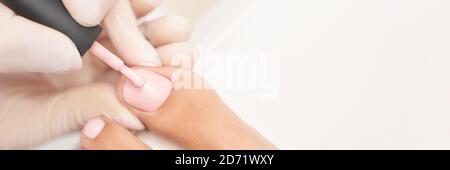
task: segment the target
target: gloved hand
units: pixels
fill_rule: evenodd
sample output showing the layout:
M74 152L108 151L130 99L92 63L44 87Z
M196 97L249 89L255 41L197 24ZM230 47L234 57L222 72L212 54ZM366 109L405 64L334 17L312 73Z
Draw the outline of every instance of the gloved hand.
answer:
M105 115L131 130L139 130L144 128L141 122L124 106L118 100L115 90L115 85L120 75L110 69L89 52L83 59L83 69L79 71L68 74L13 73L0 75L0 149L21 148L27 148L35 146L53 137L69 132L79 130L88 120L101 115ZM190 23L179 17L164 17L149 21L138 27L135 14L139 16L150 11L155 6L148 0L132 0L133 5L127 0L118 0L116 5L109 14L110 18L103 21L107 33L101 36L98 41L122 58L130 66L142 65L147 66L154 66L154 56L159 57L164 65L170 65L171 58L178 54L183 54L187 56L193 56L193 47L185 41L189 38L191 30ZM139 9L135 8L133 13L133 6L140 7ZM3 58L9 56L2 53ZM55 50L56 46L48 49ZM143 8L147 11L138 11Z
M77 70L81 69L82 64L82 60L73 42L65 35L55 30L15 15L14 12L2 4L0 4L0 21L1 25L0 38L0 73L32 72L47 73L58 73ZM106 20L116 20L118 16L114 16L112 11L116 8L121 8L121 6L116 6L117 3L122 3L129 0L62 0L65 6L76 21L85 26L91 27L97 25ZM112 24L106 24L106 29L112 33L119 36L113 38L113 43L118 46L123 46L127 39L119 35L122 28L107 28ZM158 2L160 0L131 0L136 4L141 4L141 6L135 5L141 15L142 11ZM148 64L158 65L156 58L140 59ZM122 50L125 55L132 56L137 53L135 51L131 52L126 50ZM149 51L151 49L140 49Z

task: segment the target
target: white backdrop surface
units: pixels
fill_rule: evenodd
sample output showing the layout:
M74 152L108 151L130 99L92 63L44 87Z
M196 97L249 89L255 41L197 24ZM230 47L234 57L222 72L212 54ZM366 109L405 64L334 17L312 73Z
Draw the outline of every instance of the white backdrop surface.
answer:
M194 42L198 42L204 51L203 57L216 60L233 55L246 58L258 54L269 54L277 57L279 66L274 88L279 91L277 96L268 99L263 97L258 89L219 89L220 93L228 104L242 117L282 149L450 149L450 1L446 0L239 0L217 0L194 19L195 27ZM37 149L77 149L78 134L72 134L47 143ZM156 148L163 149L178 148L151 134L143 134L143 138ZM179 2L190 2L195 5L195 0ZM200 64L199 68L209 68Z

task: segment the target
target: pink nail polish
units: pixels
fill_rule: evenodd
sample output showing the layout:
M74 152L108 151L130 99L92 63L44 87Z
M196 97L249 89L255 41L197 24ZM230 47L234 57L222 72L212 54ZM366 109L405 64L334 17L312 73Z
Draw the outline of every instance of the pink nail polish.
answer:
M103 129L105 125L105 122L100 118L95 118L97 119L93 119L88 122L83 129L82 132L86 137L92 140L93 140L100 134Z
M127 66L125 65L124 61L123 61L113 53L97 42L94 42L94 43L90 51L102 61L113 69L120 72L132 82L133 82L135 86L139 87L143 87L145 81Z
M143 111L150 112L156 111L166 100L170 94L172 90L173 86L171 81L164 77L156 73L146 70L142 69L138 69L134 71L139 75L146 80L146 84L141 88L134 86L133 83L128 80L125 84L123 90L123 95L125 102L134 107Z

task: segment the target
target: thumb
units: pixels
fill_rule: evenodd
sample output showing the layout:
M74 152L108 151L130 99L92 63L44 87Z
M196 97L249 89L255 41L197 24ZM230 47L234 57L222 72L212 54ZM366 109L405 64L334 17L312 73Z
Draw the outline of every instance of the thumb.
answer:
M89 120L96 117L104 115L118 122L128 128L135 130L142 130L144 127L136 116L130 113L128 109L119 102L115 93L114 86L108 83L95 83L71 89L59 90L50 86L36 75L30 75L29 81L25 81L25 77L18 77L21 75L11 75L10 81L8 78L1 79L0 87L2 90L0 92L0 117L5 118L0 120L0 136L2 136L2 140L0 140L0 148L27 148L35 146L44 142L53 137L61 135L69 132L78 130Z
M147 150L151 148L148 146L127 130L116 123L110 120L102 118L96 118L89 121L85 126L82 131L80 139L81 148L91 150Z
M88 27L92 27L100 24L103 19L114 6L115 5L117 0L63 0L64 5L75 20L82 25Z
M14 12L2 4L0 2L0 21L1 25L0 38L0 73L11 72L43 72L48 73L63 72L81 69L81 57L72 41L63 34L55 30L33 22L19 16L16 16Z
M123 126L129 129L136 130L142 130L145 128L138 118L127 109L124 105L120 103L114 90L114 86L108 83L91 83L91 84L79 87L69 90L67 90L61 94L57 104L56 103L52 111L57 111L53 114L58 114L62 112L67 113L71 115L67 121L68 122L75 121L74 117L78 117L84 120L88 120L100 116L105 116L117 122ZM80 121L81 125L82 125L86 122Z

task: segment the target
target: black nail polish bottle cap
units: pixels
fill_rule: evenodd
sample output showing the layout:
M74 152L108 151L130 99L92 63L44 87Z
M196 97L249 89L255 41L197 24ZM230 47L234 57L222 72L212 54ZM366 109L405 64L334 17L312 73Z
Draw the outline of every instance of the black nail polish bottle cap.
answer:
M90 48L100 34L102 30L101 26L89 27L85 27L76 22L69 13L63 4L61 0L4 0L1 2L14 11L16 14L38 23L49 27L59 31L69 37L73 41L77 48L82 57Z

